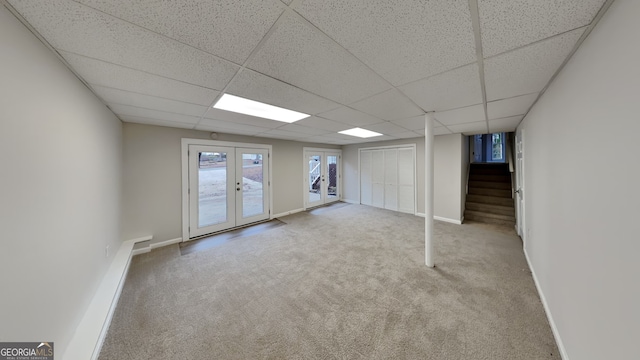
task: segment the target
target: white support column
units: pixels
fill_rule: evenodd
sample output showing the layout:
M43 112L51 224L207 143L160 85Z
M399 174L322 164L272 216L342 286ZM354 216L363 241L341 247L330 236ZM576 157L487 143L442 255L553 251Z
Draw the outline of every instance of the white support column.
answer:
M433 112L425 114L425 264L429 267L434 267L433 255L434 251L433 243L434 209L434 142L433 125L434 119Z

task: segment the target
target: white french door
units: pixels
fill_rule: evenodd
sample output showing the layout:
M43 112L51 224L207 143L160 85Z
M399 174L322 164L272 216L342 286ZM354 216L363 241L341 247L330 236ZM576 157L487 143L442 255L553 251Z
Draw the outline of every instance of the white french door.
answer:
M188 238L193 238L219 231L267 219L270 215L269 203L269 178L268 169L269 153L268 149L207 145L188 145L188 191L189 213Z
M305 172L304 174L305 208L313 207L340 200L341 156L341 151L333 151L311 150L305 149L304 154L304 160Z
M525 189L524 166L524 129L519 129L516 134L516 187L517 185L516 194L516 221L517 219L516 228L517 232L520 236L526 245L525 207Z

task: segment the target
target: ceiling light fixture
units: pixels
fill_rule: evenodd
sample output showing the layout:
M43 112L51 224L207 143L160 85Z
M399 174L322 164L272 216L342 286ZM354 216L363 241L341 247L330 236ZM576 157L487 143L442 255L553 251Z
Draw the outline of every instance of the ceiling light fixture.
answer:
M244 114L283 122L290 123L309 117L310 115L271 105L251 100L228 94L224 94L213 107L219 109Z
M372 131L356 127L357 128L354 128L338 132L341 134L364 138L379 136L384 135L379 133Z

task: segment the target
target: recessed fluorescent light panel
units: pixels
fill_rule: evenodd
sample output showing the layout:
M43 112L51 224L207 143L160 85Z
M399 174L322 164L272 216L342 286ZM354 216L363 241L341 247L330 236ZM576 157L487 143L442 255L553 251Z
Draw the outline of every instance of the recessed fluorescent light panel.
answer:
M224 94L213 107L219 109L273 120L290 123L309 117L310 115L271 105L251 100L228 94Z
M360 128L354 128L342 131L338 133L362 138L366 138L378 136L384 135L383 134Z

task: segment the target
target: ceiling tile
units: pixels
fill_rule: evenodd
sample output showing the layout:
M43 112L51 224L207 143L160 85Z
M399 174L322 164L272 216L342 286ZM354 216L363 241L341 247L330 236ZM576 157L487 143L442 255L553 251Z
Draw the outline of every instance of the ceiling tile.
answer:
M248 135L253 135L264 132L271 129L250 125L237 123L211 119L202 119L195 128L208 131L215 131L233 133L238 133Z
M489 119L495 119L525 114L537 97L539 93L530 94L489 102L488 101L487 108Z
M52 46L58 49L159 75L193 84L215 89L222 89L238 70L238 66L197 49L88 7L73 1L57 0L42 1L33 0L27 1L12 2L16 8Z
M405 119L398 120L392 121L393 123L406 129L413 130L424 129L425 127L425 115L419 115L421 116L417 116Z
M524 116L515 116L493 120L489 120L489 130L491 133L500 132L511 132L515 131L516 127L522 120Z
M208 107L199 105L192 104L141 94L131 92L97 85L93 85L93 90L107 103L111 104L128 105L167 112L200 117L207 111Z
M476 63L414 82L398 88L426 111L441 111L466 106L482 103L483 99L480 83L479 69Z
M280 127L286 123L247 115L211 108L210 108L204 116L205 118L224 121L256 126L265 128L274 129Z
M434 136L443 135L451 134L451 130L450 132L446 127L436 127L438 128L434 128ZM422 132L422 133L424 137L424 128Z
M514 0L479 0L478 5L484 57L489 57L513 49L571 30L587 25L591 22L606 0L560 0L548 1Z
M475 122L463 124L452 125L447 127L454 133L461 133L465 135L469 135L480 134L488 133L487 125L486 121L481 121L479 122Z
M75 0L87 5L155 32L234 62L241 65L284 10L284 6L277 1L253 0L233 1L191 1L187 0L171 1L162 1L160 7L158 2L151 2L147 0Z
M581 28L522 48L487 59L484 63L485 67L485 83L488 101L496 100L541 91L572 50L585 29Z
M325 0L323 1L301 1L294 4L294 9L386 79L397 86L467 64L476 60L475 43L468 0L402 1L391 2L383 1L364 1Z
M194 128L194 125L189 123L185 123L168 121L134 116L120 116L120 119L124 122L151 125L169 127L175 128L192 129Z
M383 120L377 118L345 106L319 114L319 116L351 125L355 126L359 126L370 125L383 122Z
M388 135L392 135L402 133L408 130L395 124L390 122L384 122L377 124L364 126L365 129L377 132L383 134Z
M171 113L125 105L110 104L109 106L114 113L119 116L130 117L137 117L180 123L195 124L201 119L197 117L180 114Z
M435 118L443 125L447 126L455 124L468 123L483 120L485 119L484 107L480 103L480 105L469 106L467 107L449 110L435 113Z
M99 85L149 95L207 106L215 99L219 92L214 90L151 74L144 72L65 52L60 53L71 66L84 80L93 85Z
M273 138L296 141L306 141L311 135L302 134L294 132L277 129L271 129L271 130L261 133L257 136Z
M232 82L226 90L227 93L257 101L301 112L311 115L337 108L339 104L280 81L245 68L240 74L234 78Z
M417 106L405 96L397 90L393 89L387 91L370 97L350 105L352 107L373 116L386 120L395 120L424 114L424 111Z
M322 135L332 133L329 131L323 130L315 128L299 125L297 124L287 124L285 125L280 127L277 129L282 130L288 131L309 135L307 136L318 135Z
M351 103L388 89L389 85L372 71L328 38L294 15L286 16L250 62L247 66L262 73L316 94L343 104Z
M300 120L295 123L296 124L328 131L329 132L337 132L349 129L354 126L335 121L314 116L311 117Z
M421 137L421 136L412 131L407 131L405 132L392 134L392 137L400 139L411 138ZM424 137L424 134L422 134L422 137Z

